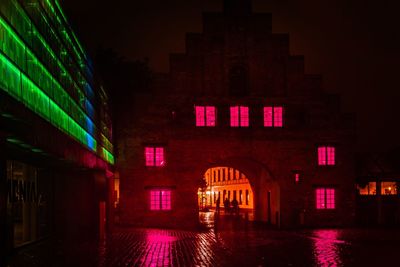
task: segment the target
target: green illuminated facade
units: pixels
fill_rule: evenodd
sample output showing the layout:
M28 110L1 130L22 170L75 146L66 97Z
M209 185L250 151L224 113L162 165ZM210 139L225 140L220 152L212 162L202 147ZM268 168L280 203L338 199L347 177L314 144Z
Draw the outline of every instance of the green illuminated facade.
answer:
M111 140L111 123L107 105L107 96L103 88L94 81L92 67L86 54L78 40L68 24L65 16L57 0L1 0L0 5L0 90L22 103L28 108L60 130L71 137L110 164L114 164L113 147Z

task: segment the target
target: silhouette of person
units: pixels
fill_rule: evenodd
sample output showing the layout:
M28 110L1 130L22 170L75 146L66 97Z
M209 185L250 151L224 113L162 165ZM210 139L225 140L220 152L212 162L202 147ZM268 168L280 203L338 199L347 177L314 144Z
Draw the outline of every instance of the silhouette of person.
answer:
M216 211L219 215L220 209L220 198L218 197L216 201Z
M237 200L236 199L235 197L234 200L233 198L231 205L232 203L232 210L234 214L238 215L239 213L239 205Z
M224 205L225 213L226 215L230 210L230 201L226 198L224 201Z

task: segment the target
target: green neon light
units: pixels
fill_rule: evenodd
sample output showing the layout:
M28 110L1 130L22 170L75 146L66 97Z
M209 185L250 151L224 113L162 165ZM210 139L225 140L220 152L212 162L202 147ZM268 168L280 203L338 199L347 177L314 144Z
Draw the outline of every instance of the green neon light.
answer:
M113 151L113 146L112 144L108 139L103 133L101 133L101 137L102 143L104 147L105 148L109 151Z
M22 141L16 138L7 138L6 141L10 143L17 144L21 144L22 142Z
M50 0L46 0L47 6L49 8L45 9L47 8L44 9L51 12L50 13L49 15L51 15L54 17L56 24L57 22L60 29L60 32L64 34L61 35L63 36L65 41L71 46L74 51L76 57L77 57L79 63L80 61L84 62L86 61L82 59L82 55L80 54L76 48L76 47L72 41L72 40L64 26L61 19L55 9L51 1ZM84 52L82 52L83 56L83 58L86 58ZM42 4L44 3L43 1Z
M44 89L48 96L52 97L65 111L69 110L70 115L83 127L94 135L95 129L94 123L68 94L58 82L39 61L33 53L14 32L10 26L0 17L0 26L2 26L6 29L7 33L11 35L12 38L4 38L8 41L9 47L7 43L2 47L0 49L6 53L14 62L20 66L24 66L25 58L20 59L15 51L19 50L22 55L25 51L27 58L32 60L27 64L31 68L25 67L26 71L41 88ZM19 47L12 44L12 40L16 40ZM53 52L51 56L54 56Z
M1 59L0 64L0 87L58 128L79 141L93 151L96 151L97 141L86 130L97 132L94 124L83 110L81 106L77 104L59 83L58 81L38 59L35 55L25 44L19 35L0 17L0 24L7 30L8 37L0 26L0 35L3 39L0 43L0 51L4 51L4 54L0 52ZM35 47L44 47L49 56L45 57L51 68L54 69L54 64L59 67L59 71L66 74L68 73L62 63L51 48L26 15L24 10L19 7L17 1L9 0L7 6L1 6L1 13L7 13L14 26L19 32L30 43L36 38L39 42ZM111 143L103 133L100 134L102 144L99 148L97 153L104 159L110 163L114 163L114 158L111 152L113 148ZM69 79L78 94L79 104L88 105L94 111L93 106L88 100L75 82L74 82L69 75L64 77ZM53 35L59 41L59 45L63 46L58 37L46 20L45 22ZM91 87L82 76L80 76L80 84ZM88 129L87 123L92 124ZM89 88L92 94L93 96L93 89ZM71 38L68 44L72 44ZM76 48L72 46L77 54ZM57 22L61 23L58 18Z
M29 42L33 42L35 40L39 40L41 44L40 45L46 48L46 51L49 55L51 60L48 59L48 57L44 56L52 69L51 63L56 63L61 73L67 73L67 71L63 64L55 54L43 37L38 31L35 26L31 23L24 10L15 3L15 1L9 1L9 3L14 3L13 10L11 6L7 8L13 18L9 18L15 28L23 36L30 36L25 41ZM80 88L80 87L74 80L70 78L68 82L73 83L65 86L68 88L75 88L76 93L84 95L85 89L84 87ZM59 46L63 46L62 45L55 33L48 23L45 17L42 17L53 35L57 40L59 42ZM79 71L75 73L79 75L79 80L83 79ZM13 37L17 36L11 29ZM16 37L19 42L23 42L20 38ZM75 100L79 103L80 102L79 98ZM20 66L26 66L21 62ZM25 44L20 45L25 47ZM23 58L23 53L20 57ZM82 106L83 110L86 107ZM14 10L17 12L10 12ZM94 90L91 87L90 90ZM34 37L36 38L31 38L31 36ZM91 85L87 84L89 87Z
M67 18L64 13L58 0L54 0L55 4L58 10L61 14L64 20L64 22L68 24L68 22ZM81 44L73 31L71 31L71 33L81 52L84 56L86 55L85 50L84 50L82 45Z
M102 157L107 161L112 164L114 164L114 156L108 151L104 148L102 146Z
M91 150L96 152L97 141L92 137L80 126L63 110L52 100L45 94L24 74L1 53L0 54L0 73L5 74L8 79L1 79L0 82L1 88L7 92L19 101L23 103L33 111L67 134L73 137L83 144Z
M39 153L43 153L44 151L40 149L36 148L30 149L33 151L31 152Z

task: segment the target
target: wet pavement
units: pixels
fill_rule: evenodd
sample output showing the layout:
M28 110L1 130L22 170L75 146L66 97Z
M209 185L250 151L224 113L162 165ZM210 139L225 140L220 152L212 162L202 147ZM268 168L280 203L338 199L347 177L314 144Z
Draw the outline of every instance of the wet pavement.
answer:
M92 266L97 267L120 266L364 266L400 266L400 229L321 229L288 231L269 229L264 225L258 225L234 216L221 216L214 222L212 213L203 213L204 229L199 231L190 231L162 229L119 228L99 243L76 246L67 254L53 246L41 248L48 253L39 253L37 248L19 252L10 263L9 267L30 266Z

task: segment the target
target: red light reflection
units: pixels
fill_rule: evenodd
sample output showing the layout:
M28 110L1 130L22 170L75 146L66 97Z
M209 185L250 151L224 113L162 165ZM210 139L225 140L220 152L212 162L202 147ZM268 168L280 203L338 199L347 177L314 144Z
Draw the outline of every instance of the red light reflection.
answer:
M167 232L160 230L150 230L146 232L146 251L143 255L141 261L143 266L172 266L172 248L173 244L177 241L177 237L169 235Z
M313 230L314 239L313 237L314 245L314 255L316 260L317 266L330 266L334 267L338 266L342 266L342 262L340 258L339 249L339 244L346 243L343 241L338 239L338 230Z

